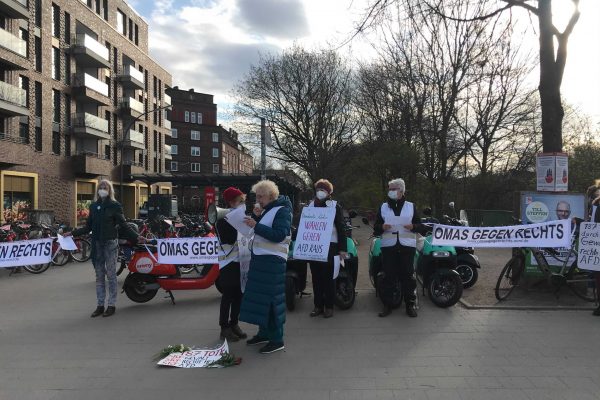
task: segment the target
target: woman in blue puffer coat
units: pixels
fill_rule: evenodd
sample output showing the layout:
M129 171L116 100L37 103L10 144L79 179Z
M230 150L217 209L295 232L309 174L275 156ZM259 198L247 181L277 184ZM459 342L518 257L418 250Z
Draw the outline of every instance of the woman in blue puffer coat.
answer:
M269 354L284 349L283 332L283 326L286 317L285 298L285 278L288 250L291 239L291 226L292 206L290 200L285 196L280 196L278 188L274 182L264 179L253 186L252 191L256 193L256 199L259 207L255 208L254 217L246 217L246 224L254 229L254 236L249 273L241 308L240 320L252 324L259 326L258 333L252 338L247 341L248 345L266 344L259 351L264 354Z

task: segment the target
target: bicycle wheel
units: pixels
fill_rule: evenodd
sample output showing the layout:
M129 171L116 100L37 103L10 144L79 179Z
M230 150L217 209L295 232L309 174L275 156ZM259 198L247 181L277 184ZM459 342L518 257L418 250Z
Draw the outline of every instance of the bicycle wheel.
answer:
M53 259L51 263L57 266L62 266L66 265L69 261L70 260L70 256L69 251L62 249L60 249L58 253Z
M23 266L24 269L30 273L35 274L40 274L47 270L49 268L50 264L51 263L44 263L46 264L30 265Z
M91 245L89 239L74 239L77 246L77 250L70 251L70 254L73 259L78 262L85 262L89 260L91 256Z
M567 275L567 285L577 297L589 302L594 302L596 299L596 290L599 289L595 287L595 280L591 276L590 272L577 270L572 272ZM591 282L594 285L590 285Z
M520 257L512 257L503 268L501 273L498 278L495 289L495 296L497 300L501 301L507 298L518 284L522 275L524 268L524 260Z

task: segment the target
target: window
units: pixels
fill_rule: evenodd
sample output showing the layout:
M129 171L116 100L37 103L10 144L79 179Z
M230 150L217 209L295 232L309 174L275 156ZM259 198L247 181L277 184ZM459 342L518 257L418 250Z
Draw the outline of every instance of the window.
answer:
M39 82L35 82L35 116L40 117L42 116L42 84Z
M52 48L52 78L56 80L60 80L60 49L53 47Z
M35 68L37 72L42 72L42 61L41 38L36 36L34 39L35 64Z
M59 38L60 36L60 9L56 4L52 4L52 33L54 37Z
M70 18L70 14L66 12L65 13L65 24L64 28L65 36L65 42L69 45L71 40L70 35L71 37L70 28L71 21Z
M124 35L126 34L126 26L125 22L126 18L124 13L119 10L117 10L117 31Z
M52 150L53 154L58 155L60 154L60 133L55 131L53 131L52 134Z
M98 14L100 14L101 10L100 4L100 0L96 0L95 5L95 12Z
M39 27L43 26L42 25L42 0L35 0L35 25Z
M65 83L68 85L70 85L71 81L71 58L70 54L66 53L65 54Z
M104 159L109 160L110 160L110 148L111 150L110 144L106 144L104 147Z
M22 142L23 143L28 144L29 142L29 124L27 123L20 123L19 126L19 137L21 138Z
M194 124L196 123L196 114L195 112L191 112L191 123L195 123Z
M199 141L201 136L200 135L200 131L191 130L191 140L194 140Z
M172 138L178 138L178 132L177 128L172 128L171 130Z
M137 24L135 24L134 41L135 45L138 45L139 43L139 28Z
M191 172L200 172L200 163L191 163Z
M108 20L108 0L103 0L103 17L107 22Z
M201 125L202 123L202 113L198 112L197 115L197 123Z
M70 135L65 134L65 155L67 156L71 156L71 144Z
M28 30L21 28L19 30L19 36L24 42L25 40L26 48L26 57L28 58L30 54L29 38L29 34Z
M194 156L200 156L200 147L196 147L192 146L191 149L191 155Z
M219 164L213 164L213 173L219 173Z
M35 130L35 150L39 152L43 151L42 150L42 131L41 127L36 127Z
M171 161L170 168L171 171L178 171L178 162L174 161Z
M184 120L185 122L189 122L190 120L190 116L189 111L185 111L184 116Z
M177 155L178 153L178 145L174 144L172 145L171 146L171 155Z
M21 89L25 90L26 98L26 107L29 107L30 102L29 97L29 78L28 78L24 76L19 76L19 85Z
M61 117L61 104L60 91L54 89L52 90L53 94L53 122L58 123L60 123ZM55 154L59 154L57 153L55 152Z
M71 99L70 95L65 94L65 126L67 127L71 127Z
M219 149L217 148L213 148L212 151L212 155L214 158L218 158L219 156Z
M129 19L129 28L128 32L129 40L132 41L133 41L133 20L131 19Z
M219 142L219 133L215 132L213 132L212 135L212 141L215 142Z

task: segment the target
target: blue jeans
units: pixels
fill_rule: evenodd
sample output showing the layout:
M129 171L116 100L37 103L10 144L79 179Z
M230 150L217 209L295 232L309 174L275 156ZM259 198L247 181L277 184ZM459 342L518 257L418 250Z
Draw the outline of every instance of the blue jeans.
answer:
M107 306L115 306L117 295L117 280L116 271L118 252L118 239L102 242L94 241L95 250L92 262L95 270L96 278L96 288L97 302L98 306L104 306L106 293L106 281L108 281L109 296Z
M260 326L258 331L257 336L261 338L268 338L270 343L283 344L283 324L278 324L277 325L273 306L271 306L269 314L268 325L266 326Z

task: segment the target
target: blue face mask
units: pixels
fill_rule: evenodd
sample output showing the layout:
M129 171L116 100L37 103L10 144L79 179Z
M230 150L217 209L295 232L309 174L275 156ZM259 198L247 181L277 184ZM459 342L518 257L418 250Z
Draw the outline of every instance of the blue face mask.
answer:
M390 190L388 193L388 197L393 200L397 200L398 198L398 194L397 190Z
M326 199L328 197L328 193L324 191L320 190L316 192L316 195L317 199L322 200Z

